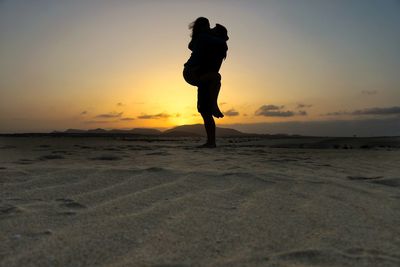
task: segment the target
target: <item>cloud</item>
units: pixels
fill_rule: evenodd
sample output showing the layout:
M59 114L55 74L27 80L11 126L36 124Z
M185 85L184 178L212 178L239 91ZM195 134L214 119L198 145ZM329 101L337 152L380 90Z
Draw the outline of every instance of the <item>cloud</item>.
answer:
M89 113L85 110L86 111L83 111L79 114L81 115L85 115Z
M347 115L351 114L351 113L343 111L338 111L334 112L331 112L324 114L321 115L330 116L334 116Z
M105 119L114 118L118 118L122 116L123 112L118 113L114 112L109 112L111 113L104 114L100 114L95 117L97 118L101 118Z
M126 117L127 118L122 118L119 120L124 121L131 121L136 120L134 118Z
M111 120L90 120L88 121L84 121L85 124L98 124L111 123L116 122L115 120L109 121Z
M283 108L284 108L284 106L268 105L263 105L263 106L259 108L259 110L262 109L264 111L279 110Z
M295 113L292 111L262 111L255 114L259 116L261 116L260 115L268 117L290 117L295 116Z
M275 117L292 117L298 115L303 116L307 115L307 111L302 111L296 112L289 110L283 110L284 106L270 105L262 105L255 113L256 116Z
M156 114L143 114L139 116L138 115L138 119L163 119L171 117L171 115L169 114L163 113L160 113Z
M240 113L234 109L230 109L228 110L222 113L225 113L223 114L229 117L238 116Z
M396 106L392 107L382 108L377 107L373 108L368 108L366 109L353 111L352 114L357 115L387 115L400 114L400 106Z
M382 108L378 107L362 109L353 111L351 112L343 111L331 112L324 115L328 116L332 116L349 115L377 115L382 116L391 115L395 115L400 114L400 106L394 106L392 107L386 107Z
M307 104L305 104L299 103L296 108L297 109L311 108L312 106L313 105Z
M376 90L362 90L361 93L365 95L374 95L378 93Z
M227 102L220 102L219 105L222 106L227 104Z

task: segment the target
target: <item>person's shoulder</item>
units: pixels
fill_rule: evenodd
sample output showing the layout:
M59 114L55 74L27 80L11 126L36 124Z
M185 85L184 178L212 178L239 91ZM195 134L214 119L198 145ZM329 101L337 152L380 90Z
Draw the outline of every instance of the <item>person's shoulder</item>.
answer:
M201 34L200 32L196 38L200 41L202 41L210 39L211 35L210 33L206 32L202 32Z
M212 35L213 39L214 42L222 45L226 45L227 42L222 37L214 35Z

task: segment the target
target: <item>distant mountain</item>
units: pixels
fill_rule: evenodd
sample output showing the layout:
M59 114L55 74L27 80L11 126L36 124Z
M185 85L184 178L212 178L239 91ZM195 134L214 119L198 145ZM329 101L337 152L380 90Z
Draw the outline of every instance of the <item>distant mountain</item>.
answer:
M162 133L162 136L174 136L174 135L183 137L184 136L192 137L195 136L206 136L206 131L205 133L204 125L200 124L196 124L192 125L186 125L178 126L174 128L167 130ZM249 135L244 133L243 133L234 129L217 127L216 130L216 136L219 137L231 137L242 136Z
M77 129L69 129L63 132L52 132L55 134L61 134L84 135L96 135L100 136L116 134L128 135L132 134L133 135L156 136L167 137L202 137L207 136L203 124L195 124L193 125L184 125L175 127L162 132L156 129L148 128L136 128L124 130L122 129L118 129L106 130L101 128L85 130ZM216 137L231 137L248 136L252 134L244 133L234 129L217 127L216 130Z
M87 130L87 134L88 133L103 134L108 132L107 130L99 128L95 129L91 129Z
M160 135L162 132L156 129L148 128L135 128L131 130L131 133L137 134L148 135Z
M160 135L162 132L156 129L148 128L136 128L128 130L114 129L107 132L111 133L115 133L130 134L147 135Z
M122 129L117 129L107 130L100 128L95 129L84 130L78 129L69 129L63 132L57 132L55 133L68 134L128 134L147 135L160 135L162 132L156 129L148 128L137 128L124 130Z
M76 129L67 129L67 130L63 132L58 131L52 132L55 133L69 133L73 134L78 133L84 133L88 132L86 130Z

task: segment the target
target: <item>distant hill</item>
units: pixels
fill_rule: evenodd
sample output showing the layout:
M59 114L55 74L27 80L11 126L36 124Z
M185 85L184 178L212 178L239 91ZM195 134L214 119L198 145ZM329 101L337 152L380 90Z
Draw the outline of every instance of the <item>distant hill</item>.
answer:
M132 134L137 135L151 136L172 137L205 137L206 133L203 124L195 124L193 125L184 125L175 127L162 132L156 129L150 128L137 128L129 129L125 130L119 129L106 130L101 128L86 130L76 129L69 129L63 132L53 132L56 134L88 135L100 135L102 136L110 134L117 134L128 135ZM216 137L232 137L247 136L251 134L244 133L234 129L217 127L216 130Z
M162 136L176 136L183 137L206 136L206 131L205 133L204 125L200 124L196 124L192 125L184 125L175 127L171 129L167 130L162 133ZM216 136L219 137L231 137L244 136L249 134L243 133L234 129L217 127L216 130Z
M96 129L91 129L87 130L87 133L102 134L110 132L104 129L98 128Z
M133 128L135 129L125 130L115 129L108 131L111 133L125 133L143 135L160 135L162 132L156 129L150 128Z
M156 129L148 128L136 128L124 130L122 129L117 129L107 130L100 128L95 129L84 130L78 129L69 129L63 132L56 132L54 133L65 134L103 134L101 135L108 134L127 134L146 135L160 135L162 132Z
M63 132L55 131L52 133L69 133L73 134L80 133L84 133L88 132L86 130L76 129L67 129L67 130Z
M122 129L114 129L108 130L100 128L85 130L79 129L75 129L71 128L64 131L54 131L50 133L36 133L14 134L10 134L13 135L38 136L42 135L44 136L48 135L55 136L70 136L87 137L96 136L100 137L115 136L128 136L132 135L145 136L173 137L205 137L206 133L203 124L195 124L191 125L185 125L179 126L163 131L151 128L144 128ZM244 133L234 129L228 128L216 127L216 137L240 137L261 136L256 134Z

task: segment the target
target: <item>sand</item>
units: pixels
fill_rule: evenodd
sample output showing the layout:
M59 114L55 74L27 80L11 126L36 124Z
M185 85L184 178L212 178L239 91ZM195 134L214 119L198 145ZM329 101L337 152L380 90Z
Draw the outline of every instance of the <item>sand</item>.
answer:
M199 139L149 140L116 140L112 138L101 138L1 137L0 143L0 266L269 266L400 266L400 150L395 148L357 149L315 149L293 147L296 140L272 140L253 138L220 139L218 149L196 149ZM279 147L278 143L290 143L293 148Z

